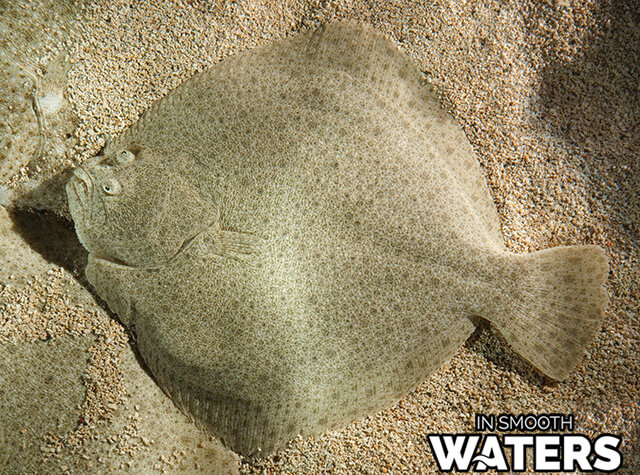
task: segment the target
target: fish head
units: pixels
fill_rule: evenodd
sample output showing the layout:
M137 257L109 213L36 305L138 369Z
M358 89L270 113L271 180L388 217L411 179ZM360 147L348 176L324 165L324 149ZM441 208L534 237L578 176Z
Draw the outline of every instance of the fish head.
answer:
M215 219L212 212L215 208L209 200L203 199L196 186L188 181L190 167L188 157L170 156L139 147L130 146L106 155L99 155L87 161L75 170L66 187L69 206L79 240L86 249L96 257L130 267L155 267L164 264L174 257L190 239L209 227Z

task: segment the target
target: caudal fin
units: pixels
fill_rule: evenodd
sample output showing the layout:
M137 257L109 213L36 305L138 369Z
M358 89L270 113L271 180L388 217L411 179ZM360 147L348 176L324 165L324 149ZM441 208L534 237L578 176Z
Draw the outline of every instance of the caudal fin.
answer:
M511 315L495 318L489 317L513 348L545 374L557 380L563 380L583 359L587 347L600 329L608 298L604 285L608 272L608 263L604 250L596 246L569 246L553 248L518 257L521 263L522 281L521 293L514 301Z

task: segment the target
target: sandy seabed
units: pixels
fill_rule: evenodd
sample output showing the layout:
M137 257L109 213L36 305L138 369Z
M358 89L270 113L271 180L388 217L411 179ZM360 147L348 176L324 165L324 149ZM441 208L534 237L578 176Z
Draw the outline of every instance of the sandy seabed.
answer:
M425 2L273 1L206 2L0 2L0 108L0 198L7 208L0 208L0 466L6 473L175 473L433 473L438 470L426 439L428 433L473 432L475 413L559 413L575 415L575 432L593 437L606 432L622 437L623 473L640 473L640 357L638 307L640 199L640 11L634 1L442 1ZM596 244L604 248L610 260L609 307L601 330L580 367L565 382L551 383L510 350L493 328L481 328L445 366L394 407L313 440L296 440L284 451L257 463L241 459L195 428L159 390L132 350L126 332L91 292L81 273L86 258L69 223L55 216L23 210L42 207L64 217L67 213L61 189L68 169L99 151L108 136L116 136L152 104L187 78L232 54L342 17L374 25L414 59L466 133L476 151L498 210L507 247L514 252L527 252L559 245Z

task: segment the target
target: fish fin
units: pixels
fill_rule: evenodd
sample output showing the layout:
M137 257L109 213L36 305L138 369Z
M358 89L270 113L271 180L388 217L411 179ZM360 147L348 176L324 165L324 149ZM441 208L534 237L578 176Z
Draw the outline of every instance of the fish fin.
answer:
M518 257L522 264L524 287L511 316L490 318L514 350L524 357L545 374L557 380L564 380L583 359L588 345L592 342L600 328L609 297L604 286L608 273L608 262L604 250L597 246L563 246L540 251Z
M88 260L85 274L88 280L100 296L107 304L112 312L118 315L119 320L129 329L134 323L134 306L131 300L132 288L133 283L140 278L141 271L135 268L122 265L98 258L90 254Z
M418 66L389 39L383 34L370 26L352 21L340 21L328 23L313 31L302 34L276 45L274 49L283 47L289 65L295 67L296 62L302 60L311 68L342 72L369 88L386 102L399 110L415 128L421 132L426 142L430 144L436 156L442 158L442 167L446 168L468 198L469 204L480 219L491 242L499 249L505 248L499 219L484 174L473 149L463 129L443 107L435 90L424 78Z
M264 240L250 233L225 230L221 230L218 235L224 255L230 254L237 255L247 255L254 254L258 252Z
M216 223L205 231L194 237L191 242L185 249L191 249L201 257L210 256L232 259L241 263L248 265L252 263L256 255L260 253L264 247L266 241L262 238L250 233L245 232L220 229L219 223ZM184 253L181 250L175 258L179 258Z

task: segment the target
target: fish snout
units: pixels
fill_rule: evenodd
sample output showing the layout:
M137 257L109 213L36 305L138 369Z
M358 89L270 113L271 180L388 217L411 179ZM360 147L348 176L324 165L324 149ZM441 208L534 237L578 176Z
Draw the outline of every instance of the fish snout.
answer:
M93 180L90 174L82 167L77 167L74 171L66 186L69 209L73 218L76 223L80 221L86 223L90 223L93 217L92 206L92 200L94 188Z
M82 167L79 167L75 169L72 177L69 184L73 189L76 194L80 200L84 200L89 198L93 191L93 181L90 174Z

